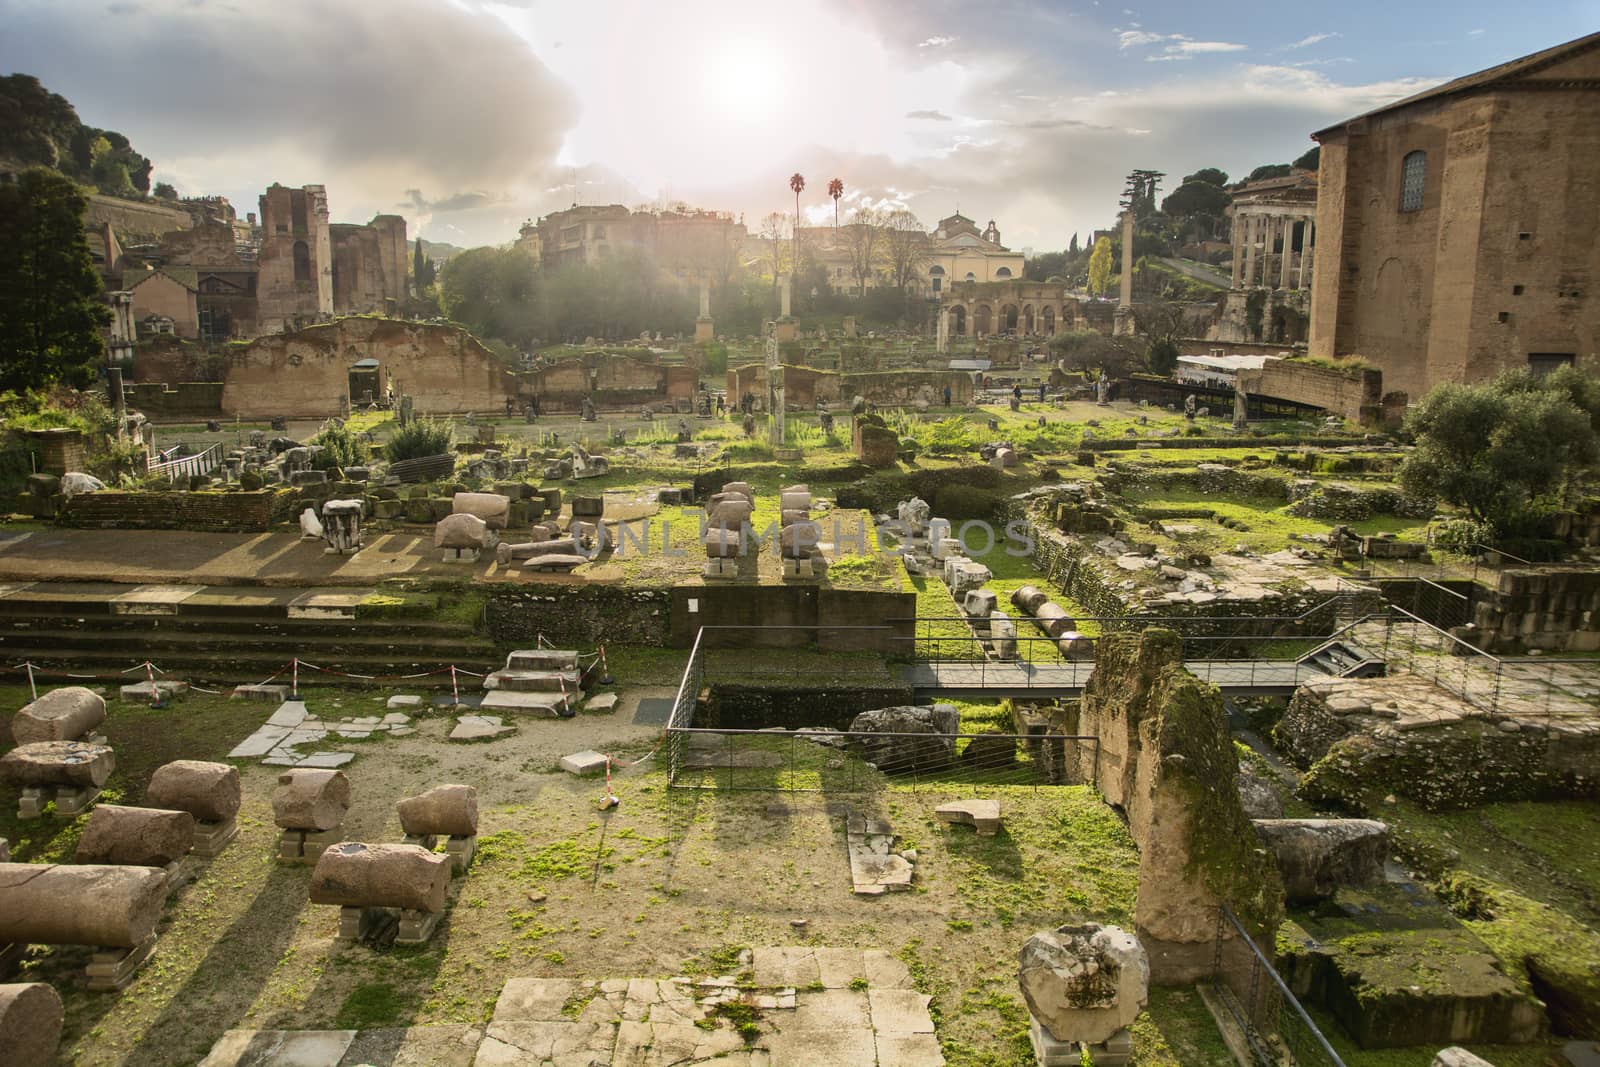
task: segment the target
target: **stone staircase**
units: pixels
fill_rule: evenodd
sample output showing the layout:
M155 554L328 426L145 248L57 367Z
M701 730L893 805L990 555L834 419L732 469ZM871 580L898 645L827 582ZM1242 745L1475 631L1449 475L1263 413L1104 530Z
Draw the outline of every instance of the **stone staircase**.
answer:
M575 714L575 704L581 699L584 677L577 652L569 650L534 649L513 651L508 656L504 667L488 674L483 682L486 693L480 706L482 710L539 715L547 717L569 717Z
M148 660L170 673L199 684L228 685L259 682L297 658L343 674L392 678L451 665L482 674L493 670L499 660L498 649L468 624L414 619L356 618L356 606L372 590L178 586L121 586L92 583L0 584L0 654L6 674L21 676L15 665L30 661L43 679L52 680L61 672L108 681L124 679L127 668ZM301 685L350 684L348 679L302 667ZM404 682L408 688L450 688L449 672Z

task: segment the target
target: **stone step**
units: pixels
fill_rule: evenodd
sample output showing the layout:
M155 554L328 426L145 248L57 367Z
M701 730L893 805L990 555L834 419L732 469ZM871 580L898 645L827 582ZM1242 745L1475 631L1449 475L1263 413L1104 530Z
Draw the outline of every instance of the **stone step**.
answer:
M543 693L494 690L485 695L480 704L480 709L489 712L502 712L552 718L571 716L571 707L569 699L560 693Z
M192 631L170 631L164 627L150 630L99 631L88 629L0 630L0 648L37 647L93 651L128 648L137 651L166 649L183 650L232 649L244 645L288 651L314 648L355 655L469 656L491 662L498 656L495 644L483 638L463 639L446 636L410 636L392 631L372 634L349 632L337 635L317 634L276 634L263 632L221 635Z
M578 651L549 649L514 650L507 656L505 669L516 671L537 671L578 670Z
M520 692L549 693L576 692L582 678L577 670L521 670L501 669L493 672L484 679L484 688L490 690L506 690Z

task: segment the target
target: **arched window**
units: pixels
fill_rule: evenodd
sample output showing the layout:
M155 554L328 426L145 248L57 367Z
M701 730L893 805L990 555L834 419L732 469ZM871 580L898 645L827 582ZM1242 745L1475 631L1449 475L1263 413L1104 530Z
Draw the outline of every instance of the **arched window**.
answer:
M303 241L296 241L292 249L294 280L298 282L311 281L311 266L308 245Z
M1012 277L1012 273L1009 267L999 267L995 273L997 278L1008 279Z
M976 279L974 272L968 271L964 279L969 282L974 282Z
M930 267L929 272L930 276L943 276L945 273L944 267L937 265Z
M1421 210L1423 206L1427 161L1426 152L1419 150L1408 153L1404 158L1402 164L1402 179L1400 197L1400 211L1408 212Z

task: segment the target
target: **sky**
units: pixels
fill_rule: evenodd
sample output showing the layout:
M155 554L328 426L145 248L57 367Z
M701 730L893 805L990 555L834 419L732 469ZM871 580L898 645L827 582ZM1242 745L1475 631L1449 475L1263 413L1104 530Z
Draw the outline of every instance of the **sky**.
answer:
M380 212L404 214L411 234L463 246L508 243L525 220L577 203L686 204L741 214L753 233L769 212L794 212L789 175L806 177L800 209L808 222L832 221L829 179L844 181L843 214L859 206L909 208L928 226L954 211L998 226L1006 246L1047 252L1112 221L1125 174L1136 167L1166 172L1163 194L1197 168L1216 166L1239 178L1259 164L1290 161L1311 147L1310 132L1440 82L1599 30L1600 0L1259 2L1080 0L495 0L0 0L0 73L28 72L73 103L86 124L122 131L184 195L224 194L243 215L269 183L326 185L334 221L365 221Z

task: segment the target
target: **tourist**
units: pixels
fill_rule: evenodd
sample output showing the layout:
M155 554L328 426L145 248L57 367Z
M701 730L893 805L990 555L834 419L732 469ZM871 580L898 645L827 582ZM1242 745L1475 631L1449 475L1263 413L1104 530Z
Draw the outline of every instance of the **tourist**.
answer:
M947 408L951 406L952 402L952 390L950 386L946 385L943 390L943 396L944 406Z

